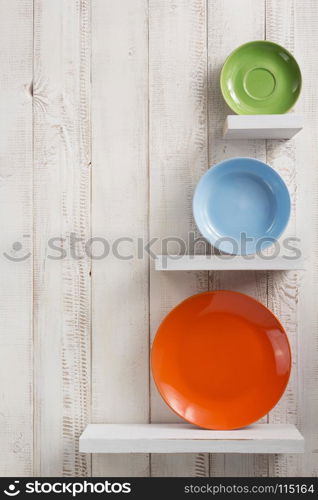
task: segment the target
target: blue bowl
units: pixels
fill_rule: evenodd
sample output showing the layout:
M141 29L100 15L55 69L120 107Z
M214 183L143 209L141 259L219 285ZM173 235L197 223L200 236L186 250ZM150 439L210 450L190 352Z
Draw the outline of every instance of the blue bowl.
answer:
M248 255L258 253L270 246L280 237L288 223L291 207L290 198L287 186L278 173L265 163L256 159L239 157L226 160L209 169L201 178L196 188L193 199L193 212L196 223L203 236L215 247L222 252L230 254Z

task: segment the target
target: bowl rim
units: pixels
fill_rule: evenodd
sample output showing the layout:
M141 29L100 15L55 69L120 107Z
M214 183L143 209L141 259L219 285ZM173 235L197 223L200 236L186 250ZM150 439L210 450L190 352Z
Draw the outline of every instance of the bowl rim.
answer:
M268 40L263 40L257 39L242 44L234 49L226 58L222 66L219 79L219 83L221 92L224 100L231 110L235 113L239 115L246 115L269 114L267 113L244 113L240 112L232 106L232 101L230 102L224 92L223 84L223 80L225 68L231 57L243 48L243 47L259 43L262 43L266 45L271 45L283 50L287 54L293 59L295 63L298 70L299 76L299 90L297 95L292 105L283 113L270 113L273 114L285 114L289 112L293 108L297 102L300 96L302 89L302 74L299 63L293 54L283 46L275 42Z
M198 191L203 183L205 178L209 175L210 171L212 171L216 168L220 168L226 164L234 162L238 160L244 160L250 163L257 163L266 167L273 174L278 178L284 188L287 198L287 207L288 212L281 230L275 237L271 237L272 242L269 241L262 246L262 251L272 246L276 242L277 242L286 229L290 220L291 214L291 198L287 184L279 173L271 166L263 161L253 157L236 156L228 158L211 166L200 178L195 188L192 199L192 211L195 223L201 235L216 249L228 255L257 255L256 250L243 253L239 250L239 252L235 254L229 254L223 250L220 246L216 245L216 241L212 242L206 232L202 230L197 221L195 205L195 201ZM220 236L226 236L225 234Z

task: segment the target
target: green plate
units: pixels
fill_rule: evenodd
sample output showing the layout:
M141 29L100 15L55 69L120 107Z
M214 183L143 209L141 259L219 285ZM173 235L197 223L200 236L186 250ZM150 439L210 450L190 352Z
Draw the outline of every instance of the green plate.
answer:
M254 41L242 45L231 53L223 66L220 78L221 91L225 100L231 109L238 114L282 114L290 110L296 102L301 90L301 73L298 64L293 56L284 48L272 42L266 41Z

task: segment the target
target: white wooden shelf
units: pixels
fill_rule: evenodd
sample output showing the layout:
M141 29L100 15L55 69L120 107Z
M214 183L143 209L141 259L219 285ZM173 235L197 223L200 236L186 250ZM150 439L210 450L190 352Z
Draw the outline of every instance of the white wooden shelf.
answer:
M157 255L155 262L155 269L158 271L191 271L208 270L223 271L227 270L231 271L236 270L275 270L279 271L288 270L305 270L305 258L290 259L279 257L272 259L265 259L259 256L235 256L221 254L223 255L185 255L181 256L175 255Z
M228 115L225 121L223 133L223 137L226 139L290 139L301 130L302 130L304 121L302 116L291 113L279 115Z
M188 424L91 424L87 426L80 438L79 448L81 453L276 453L304 453L304 439L294 425L286 424L255 424L243 429L228 431L217 431L200 429Z

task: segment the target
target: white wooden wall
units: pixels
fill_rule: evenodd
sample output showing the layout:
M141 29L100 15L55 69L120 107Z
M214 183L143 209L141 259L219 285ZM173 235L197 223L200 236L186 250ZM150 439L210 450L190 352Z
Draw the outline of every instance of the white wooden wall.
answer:
M1 241L0 267L2 288L0 314L0 476L20 475L55 476L268 476L318 475L318 200L318 2L312 0L0 0L0 219ZM283 399L264 421L296 423L306 438L306 454L297 456L233 455L154 455L90 456L78 454L78 437L87 422L170 422L178 420L159 398L149 375L149 346L161 320L172 307L192 293L219 288L236 289L256 297L273 310L286 326L293 350L293 375ZM235 155L254 156L270 163L286 179L293 199L293 215L288 232L300 236L311 266L308 272L155 273L153 262L147 258L120 261L112 256L97 261L83 251L90 236L107 238L110 242L121 236L133 239L121 243L121 253L135 251L138 238L185 237L194 227L191 211L192 190L203 172L215 162ZM295 54L302 68L304 86L296 111L305 115L305 130L290 142L262 141L224 142L220 135L227 108L221 97L218 82L221 65L230 51L245 41L265 38L283 44ZM62 260L48 259L48 239L61 237L68 257ZM69 238L72 233L82 240L75 245L79 260L69 256Z

